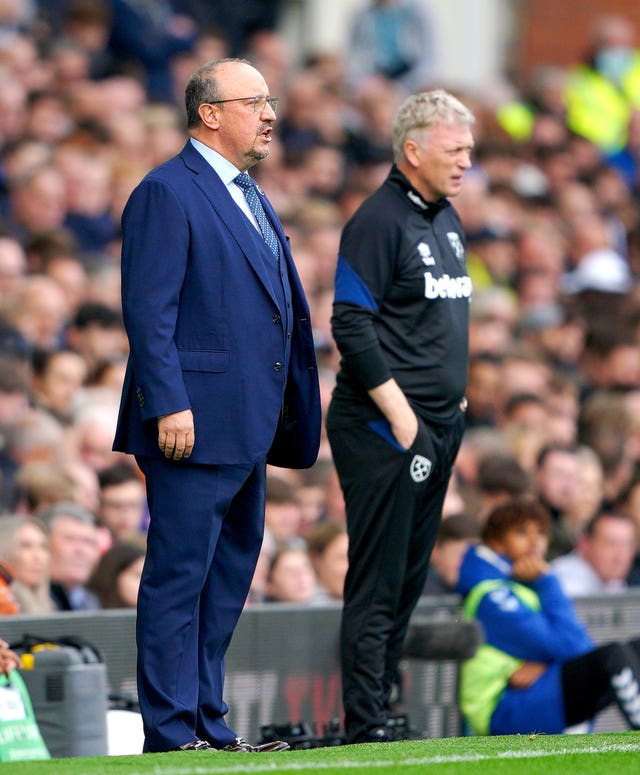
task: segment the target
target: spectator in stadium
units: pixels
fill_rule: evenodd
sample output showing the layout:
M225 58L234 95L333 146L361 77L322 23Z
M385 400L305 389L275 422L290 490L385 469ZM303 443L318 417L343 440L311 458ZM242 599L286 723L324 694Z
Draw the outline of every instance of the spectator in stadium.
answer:
M596 514L602 510L604 503L604 470L600 459L596 453L591 447L584 445L578 445L577 450L579 465L579 484L577 497L563 516L563 524L575 547L579 538L583 533L585 526Z
M19 613L19 607L16 599L11 587L13 577L9 568L0 557L0 615L5 616L15 615Z
M515 340L508 351L503 354L502 361L500 400L500 409L502 409L513 395L524 393L533 393L546 400L553 372L552 368L547 358L543 354L518 347Z
M126 366L127 360L125 356L117 359L104 361L96 366L91 379L87 383L87 388L104 388L108 392L112 392L118 396L121 392L126 373Z
M588 396L581 404L578 422L578 439L580 443L589 447L597 454L601 462L604 474L603 483L603 500L609 504L614 503L631 480L634 469L633 448L636 418L632 407L626 402L624 394L620 392L599 390Z
M473 115L461 102L441 89L410 96L400 107L394 125L394 154L396 162L383 184L365 201L343 230L336 275L332 330L343 359L327 417L328 438L345 499L349 540L349 568L345 582L341 650L346 735L348 743L391 741L393 733L387 723L390 713L390 693L410 616L422 592L453 465L463 434L467 372L470 281L466 272L463 227L448 199L460 192L465 173L471 166ZM449 235L445 241L436 237L439 232Z
M114 180L114 165L106 154L96 154L92 148L83 148L79 143L74 146L71 142L67 142L63 151L59 151L56 158L57 168L64 173L67 192L67 212L64 225L75 237L80 253L90 258L92 254L99 254L108 249L111 243L119 237L119 229L112 211L112 192Z
M501 501L530 493L532 486L531 477L518 460L514 454L489 453L481 457L478 462L476 485L480 502L477 517L481 523L486 517Z
M479 352L470 356L467 388L468 410L467 428L482 426L496 427L500 408L501 360L498 355L485 352Z
M69 318L73 318L77 310L87 297L89 286L89 274L79 254L74 252L54 254L43 264L43 273L55 281L62 290L67 302L67 308L69 312ZM30 249L30 258L34 254ZM29 248L34 244L30 243Z
M229 48L229 56L246 56L252 37L258 34L274 32L283 0L251 0L222 5L205 0L173 0L173 5L176 10L190 14L201 23L204 28L216 31L224 38Z
M100 302L87 301L78 308L65 333L66 343L83 357L87 365L88 375L92 376L94 370L105 361L121 357L127 353L127 345L122 316L120 311Z
M423 591L423 596L430 596L456 593L460 567L463 557L470 545L478 543L480 538L481 526L479 521L474 517L464 513L450 515L442 520L430 560L430 568Z
M585 385L583 399L595 392L609 392L636 389L640 386L640 356L634 330L624 324L611 328L609 315L593 316L587 335L581 363L581 375ZM603 266L601 271L606 273L607 269Z
M97 516L98 524L110 533L108 543L113 543L140 540L145 531L148 517L144 481L138 470L128 463L117 463L98 472L100 491L100 504Z
M462 562L458 589L464 597L464 617L480 621L486 638L474 656L462 664L459 703L472 734L485 735L560 733L578 724L591 721L598 712L615 702L632 729L640 729L640 638L623 644L615 642L595 647L584 625L577 619L572 605L545 559L551 527L550 514L538 501L529 498L511 500L500 505L490 514L483 531L481 544L469 549Z
M48 413L36 408L31 408L7 428L5 439L5 452L8 465L5 471L7 477L3 485L11 490L13 476L20 467L35 462L44 462L55 463L60 457L63 447L65 430L61 424Z
M43 274L32 274L27 276L12 306L7 309L6 316L8 320L28 342L31 346L46 349L56 349L62 344L68 311L68 302L63 290L54 279Z
M295 603L302 605L312 603L316 587L316 577L308 553L304 544L296 544L288 546L282 546L276 550L267 573L265 602Z
M49 582L50 562L48 539L44 525L35 517L27 518L15 515L0 516L0 563L9 568L11 576L11 590L17 606L17 613L39 615L52 613L55 609L50 594Z
M67 212L65 182L63 174L51 164L39 167L24 176L12 178L9 184L9 210L7 216L7 223L12 235L25 244L26 240L36 235L62 226Z
M127 461L126 454L112 450L113 430L116 423L118 407L116 395L111 390L101 391L84 390L82 403L78 406L74 423L65 433L65 454L86 464L97 473L115 464Z
M356 89L371 76L380 76L397 81L407 93L427 88L432 84L435 73L434 38L432 20L424 5L413 0L371 0L355 12L349 26L346 50L345 75L346 81L351 88Z
M307 537L307 549L315 574L318 588L314 597L314 603L341 601L343 597L344 581L348 566L348 537L344 527L330 521L322 521L313 528Z
M120 608L135 608L137 604L138 591L144 562L145 550L141 543L120 542L115 544L102 555L86 584L87 589L96 595L103 609Z
M527 429L545 428L549 426L550 417L545 398L530 392L511 394L504 405L500 421L501 428L507 429L511 426Z
M79 80L103 78L117 69L117 63L108 50L108 45L111 22L111 10L109 0L65 0L53 18L49 20L53 32L58 34L54 36L55 44L51 57L57 83L62 88L70 88Z
M273 536L269 531L265 530L263 539L247 598L246 604L264 602L266 597L266 591L267 575L273 559L278 549L278 544Z
M70 499L78 503L83 506L91 512L97 514L99 507L99 487L98 476L95 470L86 463L77 457L71 456L65 458L60 464L63 471L71 480L73 488L73 495Z
M10 506L10 498L12 483L18 464L8 447L8 440L12 434L14 425L19 424L29 412L29 381L21 369L17 368L14 359L0 354L0 504L5 508Z
M619 498L614 505L614 510L627 516L632 520L636 533L636 551L633 563L627 580L630 586L640 586L640 467L636 466L634 473L625 489L621 493Z
M22 515L31 516L52 506L61 501L73 500L75 492L74 484L71 478L57 462L33 460L20 466L12 482L11 505L11 510Z
M133 0L111 0L111 25L108 47L109 52L120 62L138 69L150 100L172 103L175 97L171 67L172 57L193 47L197 39L197 29L193 19L186 14L177 13L171 0L161 3L140 3Z
M300 510L300 524L299 533L305 538L327 517L327 490L329 479L333 470L333 464L329 456L329 459L320 459L309 469L300 472L299 481L295 488L295 497Z
M60 347L54 350L46 350L36 349L33 354L32 363L33 367L31 384L33 401L36 406L52 414L55 419L67 427L74 421L74 411L77 407L79 395L87 375L87 365L82 356L73 350Z
M636 534L634 525L630 517L625 514L604 509L599 512L587 523L574 551L553 560L552 567L562 586L565 593L571 597L588 595L617 594L624 592L628 587L627 579L632 567L636 549Z
M577 447L558 444L548 444L543 447L537 456L534 477L534 492L551 514L553 529L549 542L549 559L568 553L574 548L573 540L565 524L565 516L573 507L578 497L580 463L579 463Z
M626 142L628 122L632 109L640 106L640 52L636 47L634 23L623 16L609 14L597 16L593 22L588 51L584 61L576 65L569 74L565 95L568 127L573 131L587 138L604 152L612 153L623 148Z
M274 473L269 473L267 477L265 512L265 531L270 533L277 542L283 544L291 541L301 535L302 519L302 512L296 496L296 488L293 483Z
M57 609L64 611L95 610L100 608L98 597L87 589L86 584L98 560L98 542L97 531L93 514L78 504L71 502L60 502L39 515L47 529L49 536L51 587L50 592Z
M18 297L26 276L27 264L25 250L19 241L8 236L0 236L0 313L11 307Z

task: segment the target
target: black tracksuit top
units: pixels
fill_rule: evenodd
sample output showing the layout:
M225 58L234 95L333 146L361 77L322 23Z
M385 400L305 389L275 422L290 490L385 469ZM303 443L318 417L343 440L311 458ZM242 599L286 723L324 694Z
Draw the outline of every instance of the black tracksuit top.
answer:
M382 186L367 198L345 226L340 243L332 321L333 334L342 358L332 401L331 425L338 426L380 418L381 414L367 392L393 377L396 381L419 416L446 424L454 418L466 388L468 357L468 325L472 286L466 270L464 233L458 215L447 199L426 202L394 165Z

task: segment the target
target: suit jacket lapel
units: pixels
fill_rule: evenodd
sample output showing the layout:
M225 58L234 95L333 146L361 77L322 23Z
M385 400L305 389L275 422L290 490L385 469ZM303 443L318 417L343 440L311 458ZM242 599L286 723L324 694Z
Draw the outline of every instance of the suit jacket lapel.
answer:
M187 166L196 173L194 181L209 201L254 270L276 304L277 298L272 285L269 273L264 263L263 255L270 250L234 201L223 182L206 160L188 141L181 155ZM277 233L284 245L282 229L278 223Z

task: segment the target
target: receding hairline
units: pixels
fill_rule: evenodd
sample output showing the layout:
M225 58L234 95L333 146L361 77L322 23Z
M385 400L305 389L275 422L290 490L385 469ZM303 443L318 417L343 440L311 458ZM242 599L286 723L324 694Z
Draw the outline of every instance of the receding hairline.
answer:
M211 60L201 65L193 71L188 80L187 85L196 79L200 78L205 75L216 77L225 69L236 66L242 66L250 68L259 73L256 67L248 60L241 58L226 57L218 59Z

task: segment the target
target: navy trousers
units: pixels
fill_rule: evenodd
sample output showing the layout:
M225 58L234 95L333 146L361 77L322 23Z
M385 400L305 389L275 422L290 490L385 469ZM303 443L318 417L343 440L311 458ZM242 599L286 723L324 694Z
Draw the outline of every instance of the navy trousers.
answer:
M145 475L150 516L147 551L138 599L137 632L138 662L138 690L145 735L144 752L166 752L198 737L221 749L237 736L227 725L224 717L228 709L223 700L224 657L247 596L263 537L266 482L265 462L243 466L206 466L153 458L138 458L138 464Z

